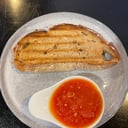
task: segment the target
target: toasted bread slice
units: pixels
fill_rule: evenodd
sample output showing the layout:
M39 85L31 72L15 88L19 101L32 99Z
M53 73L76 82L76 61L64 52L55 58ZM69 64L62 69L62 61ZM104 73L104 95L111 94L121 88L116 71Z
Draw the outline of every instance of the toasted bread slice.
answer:
M88 28L79 25L65 24L60 24L55 26L54 26L47 31L37 31L30 33L21 39L14 48L14 64L16 68L22 71L37 72L59 71L66 71L78 69L96 69L108 67L112 65L117 64L120 59L119 53L118 52L116 48L111 44L107 42L103 38L101 35Z

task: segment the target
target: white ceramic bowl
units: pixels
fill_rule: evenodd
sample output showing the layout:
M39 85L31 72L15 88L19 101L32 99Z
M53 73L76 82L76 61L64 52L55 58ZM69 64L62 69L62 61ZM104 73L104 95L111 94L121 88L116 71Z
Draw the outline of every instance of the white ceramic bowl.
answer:
M99 87L95 82L88 78L84 76L69 76L71 77L67 77L58 82L53 85L52 85L48 88L41 90L33 94L29 101L28 106L29 112L35 117L39 119L40 119L44 120L49 121L59 126L64 128L65 126L62 122L55 118L55 117L52 113L50 107L49 107L51 103L51 98L55 92L56 89L61 86L65 83L66 83L72 80L77 80L77 82L81 82L78 80L84 80L87 86L87 82L91 83L91 85L90 86L95 88L100 95L102 100L101 102L102 102L101 112L99 114L98 118L89 125L87 126L89 127L85 126L88 124L85 123L85 125L83 128L91 128L95 127L98 124L102 117L104 112L104 98L102 93ZM75 91L67 90L65 96L70 92L74 93L74 97L76 93ZM81 100L89 99L85 97ZM77 101L73 101L75 104L76 106ZM68 103L69 104L68 100L66 101L68 102L64 101L63 104L64 102ZM69 108L71 112L72 111L73 113L73 110ZM73 106L71 103L69 106ZM89 116L93 114L87 114ZM95 105L92 106L95 108ZM92 94L91 92L88 93ZM68 87L70 86L71 87L69 84ZM67 111L66 113L64 114L68 113ZM69 100L69 97L67 97L68 98ZM79 106L78 104L77 107ZM64 95L63 93L62 95ZM94 98L96 98L95 96ZM67 108L65 109L67 110ZM79 94L80 96L80 93ZM98 105L98 102L97 103Z

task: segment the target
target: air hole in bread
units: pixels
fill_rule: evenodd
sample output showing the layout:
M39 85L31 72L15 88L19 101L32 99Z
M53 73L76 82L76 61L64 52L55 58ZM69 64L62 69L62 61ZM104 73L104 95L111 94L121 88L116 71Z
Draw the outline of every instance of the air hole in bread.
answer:
M103 51L102 55L104 60L107 61L111 61L113 58L113 56L108 52L104 50Z
M85 36L88 36L88 34L82 31L81 33Z
M57 45L54 45L53 48L56 49L57 49Z
M81 48L78 50L81 52L84 50Z
M30 43L28 42L24 43L25 44L21 47L24 49L27 48Z

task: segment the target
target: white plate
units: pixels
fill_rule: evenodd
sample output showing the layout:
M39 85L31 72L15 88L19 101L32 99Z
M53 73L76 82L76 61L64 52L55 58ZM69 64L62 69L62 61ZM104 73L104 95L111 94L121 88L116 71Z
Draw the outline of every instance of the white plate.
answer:
M31 115L28 111L28 101L31 95L40 90L54 84L60 80L66 77L73 75L83 75L95 81L99 86L102 91L105 98L105 110L104 115L101 121L97 126L100 126L107 121L116 113L120 106L126 94L127 89L128 77L127 79L128 74L128 70L127 65L128 65L127 56L124 48L122 44L116 35L106 26L100 22L94 19L84 15L74 13L64 12L60 12L58 13L54 13L41 16L27 23L17 30L8 41L6 45L2 54L1 61L1 67L2 67L0 71L1 87L2 94L7 104L13 113L22 121L27 125L34 128L57 128L57 126L46 121L42 121L35 118L31 116ZM25 73L19 72L13 67L12 58L13 48L17 41L21 39L25 35L30 32L34 31L36 29L47 29L52 26L61 23L69 23L79 25L79 24L90 28L96 31L102 35L108 42L112 42L118 50L121 57L121 61L116 65L110 68L102 70L95 71L83 70L79 70L68 72L64 72L42 73Z

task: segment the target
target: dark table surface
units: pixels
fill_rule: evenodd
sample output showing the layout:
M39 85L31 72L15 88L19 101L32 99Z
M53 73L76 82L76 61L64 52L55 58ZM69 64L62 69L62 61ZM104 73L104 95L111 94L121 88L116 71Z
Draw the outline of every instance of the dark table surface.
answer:
M0 53L1 53L6 43L9 38L17 29L28 21L38 16L53 12L66 11L71 12L75 12L87 15L97 19L98 20L102 22L112 29L120 39L122 42L125 48L127 53L128 53L128 1L126 0L95 0L0 0ZM4 101L1 94L0 95L0 128L28 128L28 126L27 126L18 120L9 109ZM107 122L107 123L100 127L101 128L128 128L128 93L121 107L114 117Z

